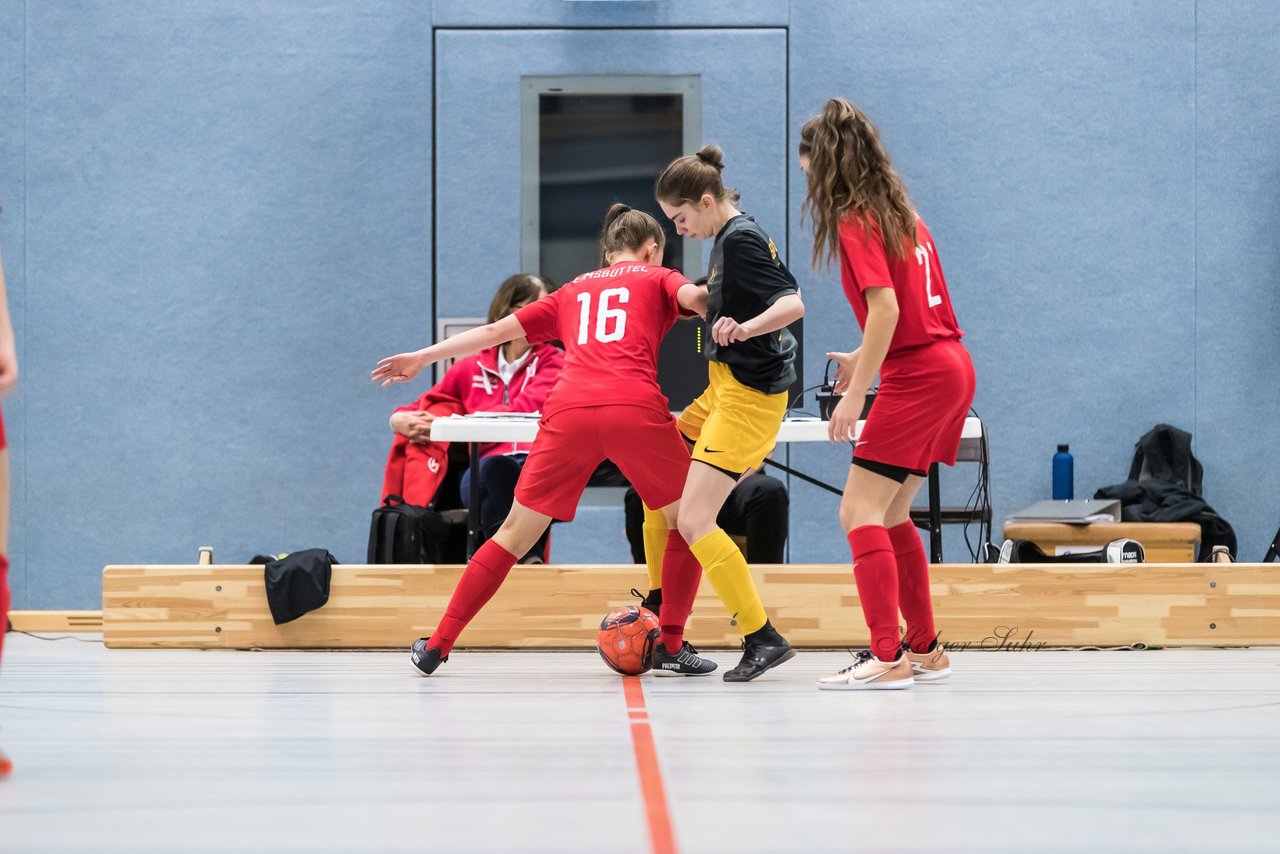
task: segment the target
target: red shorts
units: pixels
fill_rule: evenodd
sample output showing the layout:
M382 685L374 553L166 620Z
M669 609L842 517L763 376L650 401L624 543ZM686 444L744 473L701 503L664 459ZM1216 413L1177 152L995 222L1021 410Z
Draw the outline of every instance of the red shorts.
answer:
M538 434L519 477L514 496L520 504L536 512L564 521L573 520L579 499L592 473L606 458L616 464L649 508L662 508L680 499L692 458L671 414L644 406L608 404L603 406L570 408L543 417Z
M959 340L943 339L923 347L888 356L881 369L881 381L875 399L854 451L856 458L917 471L926 471L932 463L955 464L965 420L974 397L975 374L968 351Z

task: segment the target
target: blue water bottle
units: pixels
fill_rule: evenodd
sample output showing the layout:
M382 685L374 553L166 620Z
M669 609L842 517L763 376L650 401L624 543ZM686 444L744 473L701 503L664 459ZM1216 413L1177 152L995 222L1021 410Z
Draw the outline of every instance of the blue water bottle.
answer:
M1073 458L1069 451L1069 444L1059 444L1052 461L1052 500L1070 500L1074 498L1073 475Z

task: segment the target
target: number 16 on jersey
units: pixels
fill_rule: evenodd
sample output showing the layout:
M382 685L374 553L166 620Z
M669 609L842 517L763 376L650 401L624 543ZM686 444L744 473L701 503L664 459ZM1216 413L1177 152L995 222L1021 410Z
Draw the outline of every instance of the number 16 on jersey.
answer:
M618 304L626 304L629 300L629 292L627 288L611 288L600 291L595 313L594 334L595 340L604 343L618 341L624 337L627 317L625 309L611 306L611 299ZM592 293L585 292L578 295L580 305L580 325L577 345L587 344L591 322L591 309Z

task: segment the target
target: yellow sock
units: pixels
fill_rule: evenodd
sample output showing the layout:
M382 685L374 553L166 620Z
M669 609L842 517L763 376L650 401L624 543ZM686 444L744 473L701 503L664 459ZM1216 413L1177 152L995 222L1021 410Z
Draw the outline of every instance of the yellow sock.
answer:
M703 567L707 578L719 598L736 621L743 634L749 634L763 627L768 620L750 572L745 557L730 537L722 529L717 529L690 545L690 549Z
M643 536L646 564L648 572L650 590L660 589L662 585L662 564L667 542L669 528L663 512L644 506Z

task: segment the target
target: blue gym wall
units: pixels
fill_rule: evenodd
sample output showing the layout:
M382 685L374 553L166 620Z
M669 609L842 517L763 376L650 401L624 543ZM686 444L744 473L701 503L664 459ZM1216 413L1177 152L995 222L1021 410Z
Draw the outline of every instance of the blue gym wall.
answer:
M431 73L429 8L413 0L336 4L324 2L192 4L154 1L123 4L103 2L10 3L3 5L4 156L0 186L8 205L0 224L23 359L21 392L5 403L15 461L13 579L17 607L99 607L101 567L109 563L192 562L197 545L212 544L219 561L243 562L256 552L326 544L345 561L363 559L358 546L385 454L383 401L366 376L386 342L422 335L430 315Z
M218 561L242 561L255 553L324 544L344 561L360 561L388 440L388 398L364 379L375 357L428 335L432 307L432 27L787 27L789 47L789 139L830 94L847 95L873 115L933 232L979 373L978 409L991 428L996 519L1048 493L1049 458L1057 441L1073 444L1078 494L1124 478L1133 441L1158 420L1193 431L1210 501L1237 527L1244 557L1257 560L1280 519L1280 468L1269 461L1280 434L1280 295L1280 156L1280 5L1269 2L917 2L514 2L384 0L362 3L61 2L0 5L0 237L23 374L19 393L3 402L13 458L12 583L18 608L97 608L103 564L192 562L197 545L213 544ZM820 374L824 349L854 344L856 330L833 273L811 271L799 210L804 182L788 149L790 222L770 224L806 290L806 374ZM833 497L793 484L792 561L845 561ZM593 508L557 532L556 560L624 559L618 508ZM838 481L846 460L836 447L794 448L791 461ZM972 465L944 473L949 498L963 498L973 481ZM963 544L949 532L947 557L964 557ZM729 175L750 197L751 174Z

